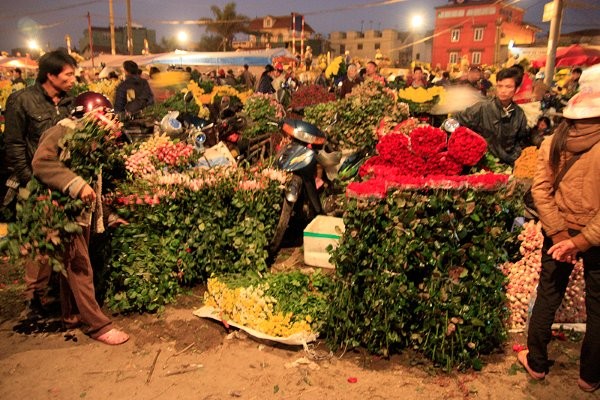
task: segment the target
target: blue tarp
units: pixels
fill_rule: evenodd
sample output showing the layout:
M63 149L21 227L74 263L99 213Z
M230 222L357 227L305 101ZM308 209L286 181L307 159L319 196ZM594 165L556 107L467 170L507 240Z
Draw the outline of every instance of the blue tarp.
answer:
M235 65L240 66L246 64L253 66L262 66L272 63L274 58L282 57L292 59L294 58L292 54L285 49L269 49L265 50L245 51L223 52L182 52L178 51L164 54L157 54L156 57L149 57L146 63L151 64L187 65L208 66L222 66Z

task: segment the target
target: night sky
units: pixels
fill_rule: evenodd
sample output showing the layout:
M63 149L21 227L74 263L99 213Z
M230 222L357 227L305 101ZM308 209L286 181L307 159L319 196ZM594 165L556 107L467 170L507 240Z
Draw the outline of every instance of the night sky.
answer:
M422 14L425 19L425 28L433 29L434 7L447 4L447 0L408 0L402 1L362 0L274 0L241 0L237 2L237 13L252 17L267 15L288 15L293 11L305 14L306 23L310 24L316 31L325 35L333 31L379 29L391 28L401 30L410 30L410 19L413 14ZM0 50L9 50L16 47L26 47L29 38L35 38L42 47L51 49L63 45L66 33L70 35L75 47L87 26L86 13L90 13L93 26L108 26L109 0L54 0L50 1L30 0L19 0L11 2L2 0L0 15ZM206 0L131 0L133 22L156 30L157 38L175 36L178 30L185 29L195 42L203 32L202 28L190 25L174 25L163 23L166 19L180 21L214 17L209 9L211 5L224 6L225 1ZM598 0L580 0L578 4L588 5L586 9L566 9L563 32L599 27L600 7ZM527 10L525 20L547 31L550 23L541 23L543 4L551 0L521 0L516 5ZM124 27L126 20L126 0L114 0L115 25Z

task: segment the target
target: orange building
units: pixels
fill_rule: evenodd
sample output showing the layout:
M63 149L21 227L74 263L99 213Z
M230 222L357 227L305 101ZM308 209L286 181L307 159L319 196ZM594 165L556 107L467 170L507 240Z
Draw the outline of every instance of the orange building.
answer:
M432 65L439 65L443 68L447 68L451 64L458 64L466 62L470 64L483 65L499 64L507 60L508 48L514 45L532 44L535 40L535 33L541 30L533 25L523 22L524 10L509 4L515 3L507 0L449 0L448 5L436 7L435 28L432 49Z

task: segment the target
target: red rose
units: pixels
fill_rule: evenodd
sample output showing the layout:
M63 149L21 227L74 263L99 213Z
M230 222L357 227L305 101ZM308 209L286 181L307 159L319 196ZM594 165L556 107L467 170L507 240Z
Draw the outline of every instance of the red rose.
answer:
M455 159L467 166L473 166L482 158L487 150L487 143L484 138L475 132L465 127L461 126L452 133L448 141L448 153Z
M447 136L445 132L440 129L429 126L418 127L411 132L410 137L410 144L412 152L415 154L425 158L430 157L440 152L446 148Z

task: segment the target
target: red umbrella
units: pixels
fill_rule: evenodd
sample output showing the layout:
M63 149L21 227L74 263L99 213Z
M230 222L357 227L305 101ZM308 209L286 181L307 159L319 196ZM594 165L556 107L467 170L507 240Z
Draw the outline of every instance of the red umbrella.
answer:
M583 47L577 44L559 48L556 53L556 60L555 67L578 66L589 66L600 63L600 50L594 49L596 48ZM546 57L534 60L534 66L544 66L546 63Z

